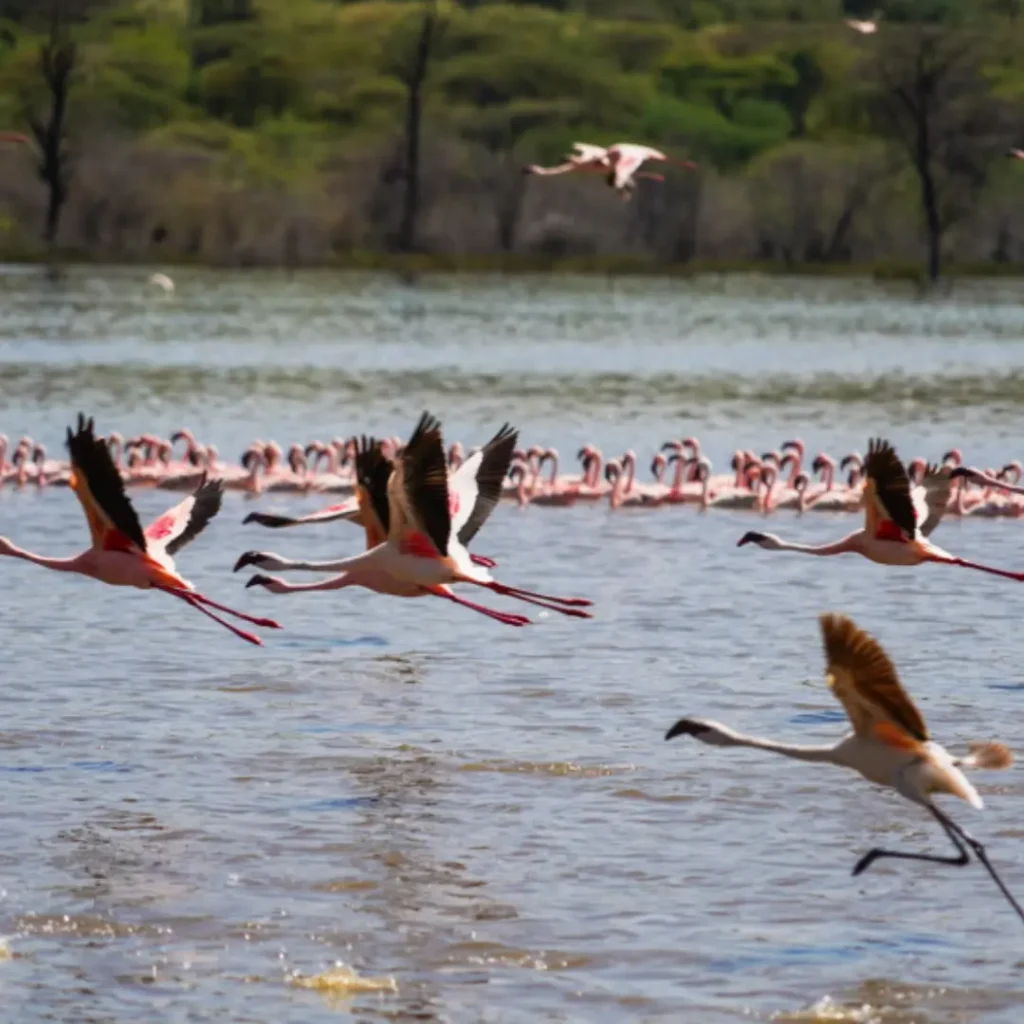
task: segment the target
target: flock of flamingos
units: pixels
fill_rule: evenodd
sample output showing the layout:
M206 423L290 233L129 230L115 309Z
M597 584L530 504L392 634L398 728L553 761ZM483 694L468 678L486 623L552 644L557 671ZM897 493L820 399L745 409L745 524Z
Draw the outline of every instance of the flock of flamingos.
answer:
M785 441L776 449L757 455L752 449L733 452L728 473L717 473L695 437L666 441L650 462L650 480L639 479L637 454L631 450L607 460L597 447L588 443L578 450L579 472L559 474L560 456L554 447L514 448L499 496L523 505L569 506L579 503L607 502L611 508L651 508L673 504L770 513L777 510L855 512L864 507L865 458L855 450L837 459L822 450L809 459L803 440ZM204 473L220 480L224 488L256 495L266 493L331 494L354 498L357 482L358 437L291 444L286 451L275 441L253 440L235 464L222 461L215 445L199 443L190 429L182 428L165 438L149 433L126 439L114 431L105 438L114 464L127 486L186 491L194 489ZM954 481L944 514L955 516L1012 517L1024 516L1024 468L1018 459L985 471L963 466L961 450L953 448L942 456L941 467L948 467ZM24 435L14 443L0 433L0 488L32 488L69 485L72 473L71 462L48 458L45 446ZM355 509L354 501L302 517L302 522L329 521ZM445 452L449 470L457 470L467 458L467 449L457 440ZM906 469L912 482L920 485L929 466L925 457L910 460ZM400 437L380 441L389 456L403 448ZM276 517L254 514L253 521L268 521Z
M97 435L92 420L80 415L75 429L67 429L68 462L54 462L29 437L18 441L8 462L6 439L0 457L0 480L26 486L69 485L82 506L92 543L72 558L38 555L0 536L0 553L55 571L81 574L110 585L162 591L210 617L240 638L259 645L261 638L227 621L224 615L265 628L281 628L274 619L252 616L209 599L179 573L172 558L207 527L221 509L223 489L342 492L346 501L299 517L250 511L243 521L277 529L346 519L363 530L365 549L347 558L302 562L255 549L241 554L234 567L260 569L246 584L273 594L336 590L354 586L399 598L439 597L510 626L527 626L527 617L477 604L453 589L472 587L576 618L590 619L592 602L584 597L561 597L518 588L494 578L495 561L468 549L504 494L523 502L564 504L606 498L614 507L684 501L714 506L730 495L735 507L766 511L785 506L862 511L864 525L834 543L814 546L784 541L772 534L748 530L737 544L823 556L853 553L886 566L952 565L1024 582L1024 574L963 559L935 545L930 537L944 516L1013 501L1021 495L1019 462L990 472L963 466L959 451L949 452L937 466L919 458L905 466L887 440L870 440L864 456L852 452L838 462L845 481L835 481L836 460L820 452L804 472L804 444L796 439L765 455L736 451L730 473L717 476L694 438L666 442L653 460L654 483L637 484L635 454L607 461L592 444L580 449L581 474L561 478L554 449L517 449L518 433L506 424L483 446L466 450L458 443L445 448L440 421L424 412L408 440L362 437L281 449L275 442L253 442L236 466L224 466L211 445L201 445L187 429L170 437ZM828 685L849 718L851 731L830 746L794 745L743 734L711 720L686 716L670 727L665 739L686 735L713 747L751 747L799 760L843 766L923 807L938 823L957 851L950 856L874 848L857 860L855 876L883 857L963 867L975 856L1022 920L1024 911L1002 881L983 846L933 801L934 794L949 794L981 809L982 800L965 773L977 769L1006 769L1014 760L1006 745L992 741L972 744L967 754L957 758L931 739L920 713L900 683L895 667L879 643L843 615L820 616ZM143 529L127 493L128 484L188 490L180 502ZM265 571L305 571L330 574L310 583L290 583Z

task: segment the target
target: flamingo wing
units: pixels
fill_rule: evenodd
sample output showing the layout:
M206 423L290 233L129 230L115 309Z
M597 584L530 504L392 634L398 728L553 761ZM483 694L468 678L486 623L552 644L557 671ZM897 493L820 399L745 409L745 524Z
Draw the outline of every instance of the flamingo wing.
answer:
M827 679L833 693L843 706L857 735L878 737L892 745L896 745L891 734L893 727L917 744L928 740L928 732L922 716L900 683L896 669L880 644L845 616L828 613L819 617L825 651Z
M449 491L447 467L440 422L425 412L401 455L402 470L401 477L402 499L404 507L414 528L418 527L441 556L447 556L453 513Z
M617 158L614 162L614 187L619 190L628 183L644 162L645 156L633 153L624 153L620 150Z
M356 475L356 500L366 531L367 549L374 547L386 540L390 526L390 512L388 492L388 483L394 468L390 460L384 455L379 443L375 438L363 436L356 447L355 459Z
M883 439L874 439L869 442L867 457L864 463L865 482L864 486L865 526L870 535L879 539L897 540L903 538L912 539L916 534L917 519L912 499L909 476L891 444Z
M609 152L607 148L587 143L575 142L573 146L573 153L567 158L575 164L584 163L607 163L609 156Z
M70 452L71 470L70 482L82 506L88 522L94 548L118 548L133 547L145 554L147 544L137 514L126 494L124 482L112 459L109 448L103 439L97 438L94 433L94 421L79 414L76 433L67 430L67 446Z
M482 449L467 460L449 480L449 488L453 499L452 531L463 546L468 546L493 510L501 496L504 481L509 469L519 434L506 423Z
M926 468L922 485L914 489L913 496L917 523L921 524L919 529L921 536L928 537L940 523L947 510L952 488L951 469L930 464Z
M195 491L151 523L145 530L145 536L150 552L161 550L172 556L196 537L220 511L223 495L223 483L220 479L209 481L205 472Z

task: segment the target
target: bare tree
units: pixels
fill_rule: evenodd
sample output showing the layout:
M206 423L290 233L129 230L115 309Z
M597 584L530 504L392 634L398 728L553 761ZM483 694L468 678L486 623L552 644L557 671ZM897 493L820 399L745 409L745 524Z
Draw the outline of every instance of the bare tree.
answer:
M436 0L429 0L424 10L416 42L410 57L397 68L397 75L407 90L404 135L404 147L400 174L403 184L402 211L395 242L399 252L414 252L417 245L417 230L420 212L420 166L423 94L432 53L443 26L436 9Z
M962 32L953 33L934 26L917 26L889 33L888 41L881 41L874 65L877 88L870 102L873 119L882 134L904 150L916 176L927 241L927 272L932 283L940 276L942 238L949 227L970 211L1004 142L1000 135L1002 108L992 97L981 73L983 38L970 38Z

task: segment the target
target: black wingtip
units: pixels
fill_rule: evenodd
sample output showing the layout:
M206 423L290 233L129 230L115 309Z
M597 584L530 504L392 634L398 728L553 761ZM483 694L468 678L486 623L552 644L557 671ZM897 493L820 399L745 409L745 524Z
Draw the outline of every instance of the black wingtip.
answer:
M747 531L737 543L737 547L743 546L749 543L759 543L765 539L765 535L762 533L754 531Z
M260 574L256 574L249 579L245 585L246 589L256 586L265 586L271 582L271 577Z
M681 735L687 735L696 736L709 731L709 727L699 722L686 718L682 718L675 723L667 732L665 736L665 740L670 740Z
M950 480L964 477L970 477L972 474L968 467L958 466L951 471L950 476Z

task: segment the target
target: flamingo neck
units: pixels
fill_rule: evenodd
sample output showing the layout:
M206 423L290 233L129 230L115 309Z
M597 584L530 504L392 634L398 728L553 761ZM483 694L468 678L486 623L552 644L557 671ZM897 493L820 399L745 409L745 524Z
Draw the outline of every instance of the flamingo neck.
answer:
M796 760L818 763L830 763L845 766L845 762L838 755L836 746L806 745L788 744L757 737L740 734L735 734L728 745L745 747L767 751Z
M54 571L71 572L91 575L87 562L88 553L63 558L40 555L10 544L6 551L0 551L0 555L6 555L24 560Z
M822 545L809 545L779 540L772 545L772 549L796 552L820 556L828 556L851 552L858 552L862 551L863 531L857 531L838 541Z

